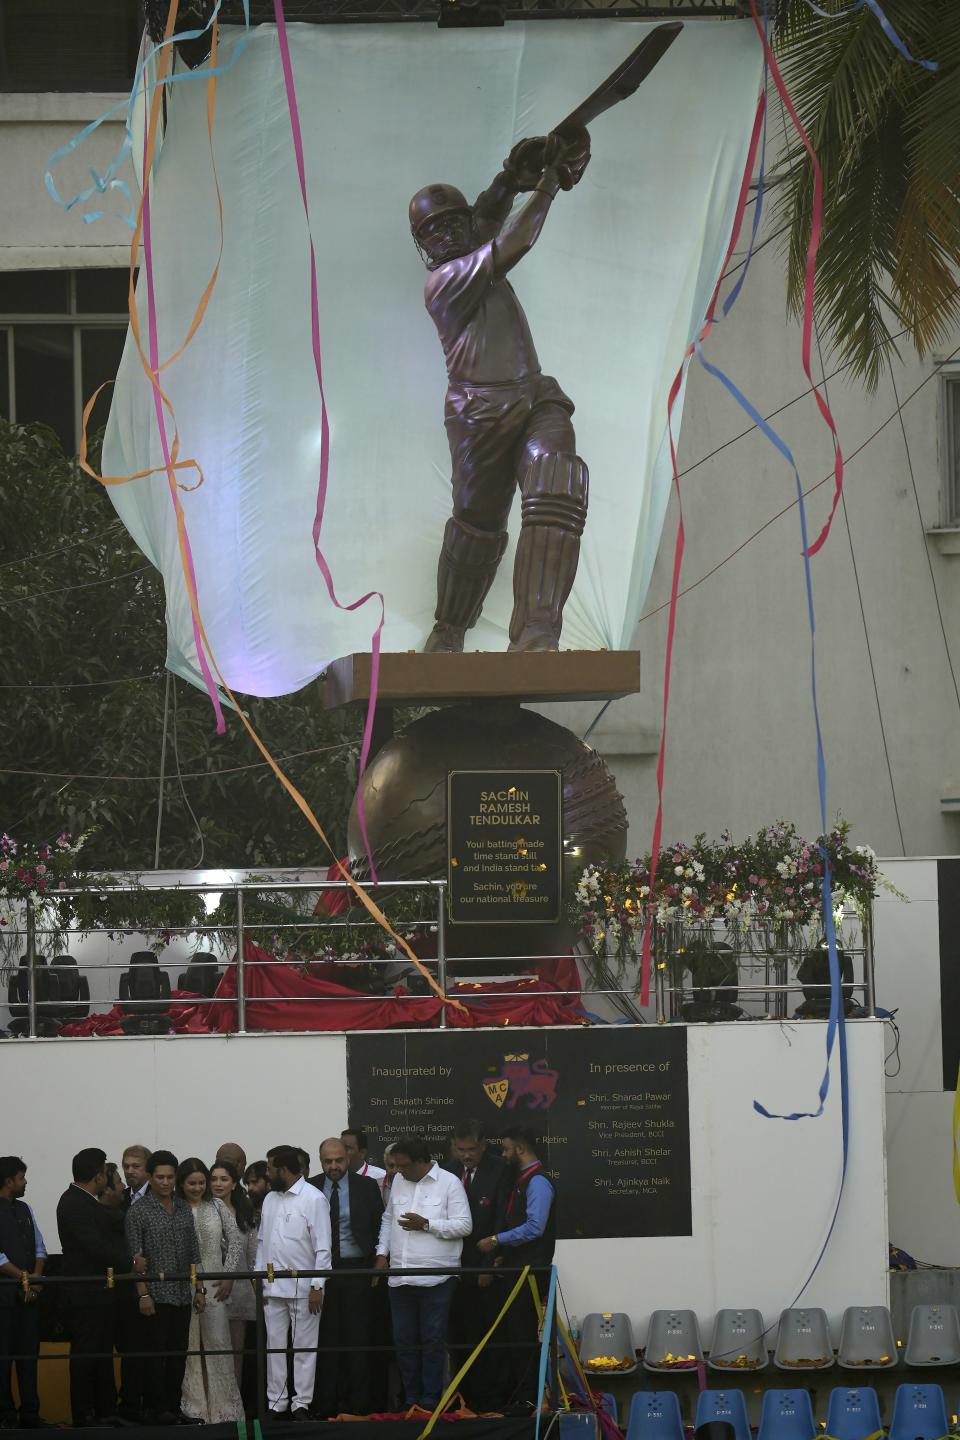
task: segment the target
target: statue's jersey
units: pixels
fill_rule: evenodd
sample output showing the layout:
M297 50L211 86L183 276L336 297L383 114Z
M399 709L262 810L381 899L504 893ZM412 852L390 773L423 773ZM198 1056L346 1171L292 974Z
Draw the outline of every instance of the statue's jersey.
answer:
M525 314L509 282L495 275L492 240L465 255L439 265L429 275L424 289L426 307L436 326L443 349L450 382L480 385L503 384L522 380L539 375L540 366Z

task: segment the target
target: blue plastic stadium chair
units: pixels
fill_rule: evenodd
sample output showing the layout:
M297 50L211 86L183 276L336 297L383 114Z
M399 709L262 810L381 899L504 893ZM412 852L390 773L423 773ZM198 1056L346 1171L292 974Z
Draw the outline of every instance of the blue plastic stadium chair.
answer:
M695 1429L709 1422L725 1422L732 1426L737 1440L752 1440L745 1399L743 1392L739 1390L719 1390L709 1389L699 1393L695 1419Z
M943 1391L941 1386L934 1384L902 1384L897 1387L892 1418L889 1433L889 1440L937 1440L948 1433L949 1427Z
M685 1440L685 1435L678 1396L673 1392L638 1391L634 1394L631 1404L626 1440Z
M757 1440L812 1440L817 1431L810 1396L806 1390L792 1389L771 1389L764 1394Z
M830 1392L826 1428L827 1434L835 1440L864 1440L882 1429L881 1415L877 1393L872 1387L853 1388L837 1387Z

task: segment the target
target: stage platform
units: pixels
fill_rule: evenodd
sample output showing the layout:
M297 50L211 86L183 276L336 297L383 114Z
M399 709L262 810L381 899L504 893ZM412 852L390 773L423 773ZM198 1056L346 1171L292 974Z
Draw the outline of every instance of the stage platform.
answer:
M342 1421L307 1421L293 1425L287 1418L272 1417L261 1424L264 1439L330 1440L347 1432L352 1440L417 1440L427 1422L427 1417L412 1419L351 1419ZM534 1433L534 1420L530 1417L481 1416L473 1419L444 1415L435 1424L433 1435L455 1435L463 1440L530 1440ZM194 1431L206 1440L237 1440L238 1428L237 1424L208 1424L200 1426L138 1426L126 1423L122 1428L86 1426L78 1430L68 1425L56 1427L58 1437L88 1437L93 1433L127 1437L131 1440L154 1440L168 1429L181 1437ZM542 1434L552 1418L544 1412L541 1423ZM246 1421L247 1437L253 1436L253 1420Z

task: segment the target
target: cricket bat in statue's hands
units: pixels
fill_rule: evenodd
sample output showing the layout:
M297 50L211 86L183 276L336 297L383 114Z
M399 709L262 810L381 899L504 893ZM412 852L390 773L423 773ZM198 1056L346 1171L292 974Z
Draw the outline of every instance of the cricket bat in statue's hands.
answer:
M681 21L659 24L589 97L576 107L552 132L558 135L581 133L597 117L633 94L662 58L684 26Z

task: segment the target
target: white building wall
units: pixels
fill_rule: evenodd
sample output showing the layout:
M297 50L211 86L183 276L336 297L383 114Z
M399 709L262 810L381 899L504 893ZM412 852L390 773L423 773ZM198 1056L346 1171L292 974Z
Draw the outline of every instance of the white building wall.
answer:
M129 208L121 192L106 192L96 205L109 213L106 218L88 226L76 211L68 212L55 204L46 191L44 177L51 154L124 97L114 94L12 93L0 95L0 189L4 198L0 213L0 271L118 265L129 263L130 230L123 220L112 216ZM91 184L90 167L104 172L123 141L123 112L101 126L78 150L55 167L55 183L64 200ZM128 184L135 199L137 192L132 162L128 157L116 176Z
M923 530L941 524L937 377L904 407L905 444L889 373L872 397L846 372L826 386L845 454L852 455L876 429L890 422L846 467L845 499L826 545L812 561L817 624L818 682L828 779L828 820L839 810L851 821L855 838L888 855L956 854L960 821L940 809L941 795L955 794L960 768L960 705L941 630L931 572L935 578L954 667L960 666L960 556L942 556ZM805 835L820 831L810 690L809 639L797 508L773 519L796 498L792 472L758 431L734 441L751 423L727 392L694 361L690 371L680 448L681 480L686 532L682 588L721 568L679 601L668 728L664 834L667 839L717 834L725 825L739 838L778 816L793 820ZM643 696L613 703L592 738L613 768L628 804L631 855L648 848L656 802L655 769L662 703L665 636L678 509L673 500L636 642L642 654ZM766 416L804 393L799 328L784 320L784 275L776 241L756 255L747 283L730 317L712 331L705 350ZM833 490L831 442L809 394L773 420L796 456L804 489L829 476L807 501L811 540L827 517ZM905 362L892 367L901 403L933 372L933 359L917 360L904 348ZM900 823L894 806L863 624L868 632ZM578 707L573 724L582 728L598 707ZM726 559L766 522L773 522L732 559ZM856 559L865 620L861 615L852 556ZM960 344L960 332L942 348L946 355ZM838 362L824 355L828 376Z

